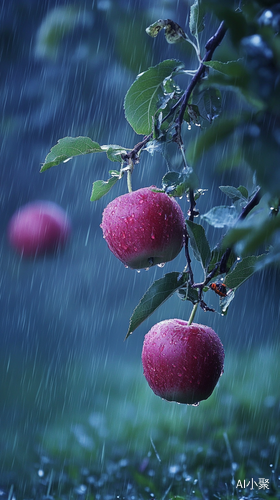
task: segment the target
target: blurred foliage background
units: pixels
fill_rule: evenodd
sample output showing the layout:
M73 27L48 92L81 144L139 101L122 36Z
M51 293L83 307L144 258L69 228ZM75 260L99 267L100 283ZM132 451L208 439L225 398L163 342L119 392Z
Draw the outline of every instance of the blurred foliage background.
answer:
M101 0L67 1L3 0L0 7L1 168L0 172L1 278L0 304L1 360L0 408L1 428L0 465L0 490L7 496L21 498L51 494L52 484L59 498L71 489L77 497L98 498L98 491L122 492L147 495L196 495L204 498L211 495L203 490L211 484L216 495L230 484L232 495L237 494L231 478L269 477L274 486L269 492L277 498L279 470L279 270L276 263L261 270L239 290L226 318L217 314L198 312L197 322L207 323L220 335L226 351L225 373L214 395L197 408L185 408L158 400L147 387L142 375L141 354L143 336L155 322L171 317L189 318L190 306L174 297L140 327L127 342L123 343L131 313L148 286L168 270L181 270L185 264L183 254L163 268L137 273L126 268L109 253L99 226L103 209L110 199L126 191L125 180L97 204L89 201L93 180L107 177L108 161L102 155L80 157L43 175L38 172L49 150L60 137L85 135L102 144L114 143L132 147L140 140L124 119L123 104L124 96L137 74L167 58L181 59L187 68L197 67L194 51L187 44L167 45L163 36L153 40L146 35L145 27L160 18L172 18L185 28L188 23L190 1ZM227 19L231 31L215 53L215 59L226 61L245 56L248 79L240 78L238 92L231 92L236 82L216 74L211 77L222 92L222 120L240 116L240 122L230 135L199 156L195 167L206 194L198 200L201 213L227 201L217 186L243 184L252 189L256 178L275 197L279 192L279 4L272 2L244 2L245 20L236 17L240 2L223 3L211 0L203 2L208 9L201 41L202 47L218 26L221 19ZM9 248L6 237L7 224L14 211L23 204L36 199L52 200L64 207L74 223L70 245L55 258L22 260ZM133 175L133 188L160 183L168 165L179 171L181 163L172 147L166 157L145 155ZM201 132L194 127L183 136L188 145L200 140ZM213 245L223 236L222 230L208 227L208 235ZM129 462L120 462L136 456L137 468L128 471ZM242 119L244 110L252 112L252 120L246 124ZM187 212L187 200L181 200L181 207ZM213 293L212 302L216 308L219 300ZM261 37L251 45L253 35ZM87 490L77 489L85 482ZM92 470L98 470L91 482Z

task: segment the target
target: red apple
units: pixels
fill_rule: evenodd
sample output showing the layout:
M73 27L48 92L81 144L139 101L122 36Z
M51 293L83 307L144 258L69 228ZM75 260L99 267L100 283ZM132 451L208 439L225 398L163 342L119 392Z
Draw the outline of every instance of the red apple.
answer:
M59 246L64 245L70 234L71 226L69 219L63 209L54 203L46 201L38 201L28 204L20 208L12 217L8 225L8 239L11 246L19 253L24 256L35 256L55 251Z
M119 197L110 202L104 210L101 227L103 231L103 235L111 252L127 266L134 269L148 268L153 265L160 264L173 260L181 251L184 241L185 222L183 213L179 205L175 200L164 193L153 191L154 187L146 187Z
M145 336L142 354L142 362L145 376L149 385L155 394L169 401L175 401L179 403L194 404L206 399L211 395L223 371L224 355L223 346L217 334L208 326L193 323L189 326L187 322L179 319L169 319L161 322L153 326Z

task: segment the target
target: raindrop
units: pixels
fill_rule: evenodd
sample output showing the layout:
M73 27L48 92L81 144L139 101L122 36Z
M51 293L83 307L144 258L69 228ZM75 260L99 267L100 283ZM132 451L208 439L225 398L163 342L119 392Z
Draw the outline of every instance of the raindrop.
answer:
M75 490L75 493L78 495L84 495L86 493L87 487L84 485L83 484L79 485Z
M169 474L175 475L176 474L180 471L180 469L179 465L171 465L169 468Z
M69 157L71 158L67 158L67 159L62 162L65 163L66 163L73 159L73 157Z
M191 406L198 407L200 404L200 402L196 402L192 404L191 405Z
M156 265L158 266L156 267L163 268L165 265L165 263L161 263Z

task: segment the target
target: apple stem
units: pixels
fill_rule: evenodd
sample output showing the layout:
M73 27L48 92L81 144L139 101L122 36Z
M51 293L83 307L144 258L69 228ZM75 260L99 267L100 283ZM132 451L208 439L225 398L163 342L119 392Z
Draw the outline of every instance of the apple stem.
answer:
M196 304L194 304L193 308L188 321L188 322L189 327L192 323L194 319L198 305L198 301Z
M128 192L131 193L133 191L132 186L132 172L129 168L127 171L127 184Z

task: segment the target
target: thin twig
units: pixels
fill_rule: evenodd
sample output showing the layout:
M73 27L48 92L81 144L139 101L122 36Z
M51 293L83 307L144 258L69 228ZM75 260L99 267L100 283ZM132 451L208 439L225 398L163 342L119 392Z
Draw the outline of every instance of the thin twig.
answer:
M236 224L241 221L245 219L246 217L255 206L257 206L260 200L260 187L259 187L251 199L243 209L236 222ZM220 273L222 274L227 272L227 263L231 253L232 249L232 247L228 247L225 251L222 257L219 265L220 269Z
M206 311L215 311L208 307L202 299L203 288L208 285L209 282L213 279L219 269L219 274L223 274L227 272L227 263L231 253L233 247L228 247L222 256L221 260L217 262L214 266L212 270L206 277L204 281L200 283L196 283L192 282L191 284L192 288L197 289L199 296L199 301L202 308ZM243 209L236 222L237 223L245 219L245 218L255 206L259 203L260 199L260 188L258 188L251 199ZM190 270L190 258L188 262L189 272Z
M223 20L216 32L208 41L205 46L206 52L198 69L184 93L180 100L175 104L171 110L171 112L177 108L180 104L180 111L177 120L178 133L181 134L181 126L183 122L184 114L190 97L193 90L197 84L204 75L206 67L203 62L209 62L212 58L215 50L221 42L225 35L227 30L227 29Z
M191 260L189 250L189 236L186 229L185 230L185 254L187 262L187 270L189 274L189 281L192 286L193 286L194 282L194 278L192 269L191 264Z

